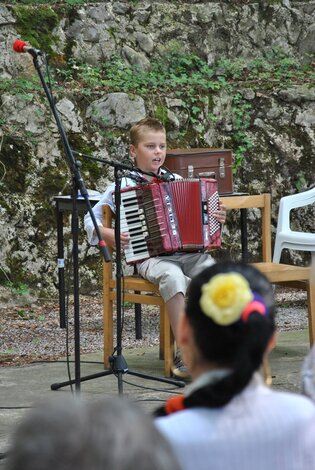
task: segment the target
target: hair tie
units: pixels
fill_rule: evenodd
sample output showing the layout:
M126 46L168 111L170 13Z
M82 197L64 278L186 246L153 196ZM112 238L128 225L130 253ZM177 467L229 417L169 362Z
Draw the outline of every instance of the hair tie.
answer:
M167 401L164 408L167 415L171 414L175 412L184 410L185 408L184 399L185 399L184 395L177 395L173 397L167 400Z
M251 302L247 304L242 313L241 318L242 322L247 322L249 317L252 313L258 313L264 316L267 315L268 311L267 307L263 299L260 295L255 292L253 292L254 296L254 298Z

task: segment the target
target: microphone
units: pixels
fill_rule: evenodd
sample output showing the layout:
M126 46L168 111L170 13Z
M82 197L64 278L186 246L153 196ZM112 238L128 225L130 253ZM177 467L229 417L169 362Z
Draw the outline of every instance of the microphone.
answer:
M32 55L35 59L38 55L42 55L41 51L30 46L25 42L20 40L16 40L13 44L13 50L18 53L28 53Z

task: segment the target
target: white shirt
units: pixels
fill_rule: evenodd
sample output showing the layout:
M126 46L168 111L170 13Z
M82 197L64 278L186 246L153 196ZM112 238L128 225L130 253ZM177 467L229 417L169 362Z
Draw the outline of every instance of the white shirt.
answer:
M168 416L156 419L156 424L159 429L171 442L183 470L315 470L315 435L310 439L309 431L311 423L315 423L315 406L310 400L297 394L275 391L264 386L260 378L256 374L251 383L227 405L221 408L193 408L176 412Z

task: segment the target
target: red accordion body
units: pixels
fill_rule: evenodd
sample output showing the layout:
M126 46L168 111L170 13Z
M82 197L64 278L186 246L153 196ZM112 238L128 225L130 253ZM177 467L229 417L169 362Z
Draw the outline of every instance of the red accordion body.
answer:
M202 178L200 179L178 180L167 182L163 182L143 184L139 186L122 190L121 195L121 231L129 233L130 242L125 251L126 260L128 264L133 264L153 256L184 251L210 250L221 246L221 224L211 215L219 206L219 197L217 189L217 181L213 179Z

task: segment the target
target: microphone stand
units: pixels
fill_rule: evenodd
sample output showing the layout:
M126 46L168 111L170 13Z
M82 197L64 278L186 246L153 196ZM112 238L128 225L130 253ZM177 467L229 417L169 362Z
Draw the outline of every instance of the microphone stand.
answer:
M116 218L115 238L117 249L116 271L117 287L117 356L113 355L110 359L111 369L85 377L81 377L80 368L80 325L79 302L79 274L78 251L78 218L77 201L78 189L85 201L99 241L98 245L106 262L110 262L111 258L105 242L102 238L88 197L88 193L80 173L80 162L75 161L72 149L71 149L60 118L56 108L54 99L43 76L37 56L42 55L41 51L36 51L32 49L33 62L38 74L57 124L67 158L67 162L73 178L73 186L72 197L73 201L72 222L73 250L74 302L75 355L75 379L64 382L51 384L51 389L56 390L64 386L75 384L75 391L80 394L80 386L81 382L96 378L113 374L118 378L118 390L120 395L123 392L122 375L127 372L138 377L147 378L183 387L185 386L185 382L163 378L158 378L144 375L140 373L128 371L127 364L122 354L121 327L121 280L120 227L120 176L119 169L131 169L130 166L111 161L105 162L115 167L115 197L117 213ZM150 172L149 175L156 175Z
M78 239L78 216L77 199L79 190L85 201L88 210L91 216L99 242L98 244L104 258L105 262L109 262L111 258L105 242L102 238L89 200L88 193L80 173L80 162L75 160L56 107L54 98L51 93L45 80L38 60L38 56L43 54L39 51L32 50L33 62L35 68L38 74L57 125L58 129L64 148L66 156L66 160L72 176L72 201L73 205L72 212L72 226L73 248L73 280L74 284L73 288L74 292L74 331L75 353L75 379L71 382L75 384L76 393L80 392L81 377L80 366L80 322L79 299L79 284Z
M144 174L155 177L159 179L165 180L165 177L157 175L152 172L147 172L135 167L121 163L117 161L101 159L84 155L78 152L74 152L89 159L107 164L115 168L114 169L115 193L114 191L116 213L115 211L115 233L116 255L116 299L117 319L116 323L117 345L115 349L115 353L109 358L110 368L99 373L89 375L81 378L81 382L114 374L117 378L118 382L118 391L119 395L123 394L123 381L122 376L127 373L134 376L142 378L161 382L180 387L185 387L185 382L175 379L170 379L148 375L134 371L129 370L127 363L122 353L122 340L121 291L121 280L123 276L121 258L120 226L121 184L122 171L125 170ZM73 380L60 383L51 384L51 390L56 390L64 386L70 385L75 382Z

